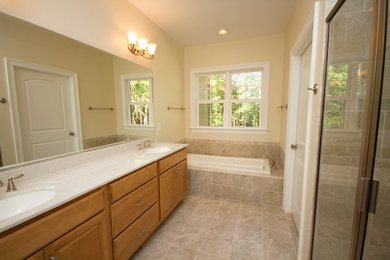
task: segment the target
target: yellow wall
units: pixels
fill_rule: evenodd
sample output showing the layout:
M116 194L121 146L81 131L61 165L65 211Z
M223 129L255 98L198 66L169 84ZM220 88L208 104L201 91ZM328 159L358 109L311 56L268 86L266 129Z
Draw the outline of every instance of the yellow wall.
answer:
M314 6L314 0L296 0L294 4L293 8L288 25L286 29L285 35L284 56L285 57L284 62L283 85L281 93L282 97L282 103L287 105L288 101L290 69L290 54L293 47L301 31L306 20ZM282 110L280 119L281 121L280 126L280 143L283 150L285 150L286 142L287 118L287 110Z
M52 1L38 0L34 1L21 0L17 1L7 1L0 3L0 11L28 21L72 38L105 51L149 68L154 72L154 85L156 117L156 124L161 123L161 131L157 132L158 138L163 141L176 141L184 139L184 113L173 113L166 110L166 106L179 106L184 105L183 70L184 52L183 48L127 0L103 1L86 0L82 1ZM128 41L126 34L126 30L133 30L157 44L156 56L154 60L149 60L130 54L127 48Z
M279 142L280 136L280 117L281 111L275 107L282 105L282 101L281 97L284 54L284 35L281 34L266 36L247 39L236 41L187 47L185 49L184 69L185 77L185 93L186 115L185 134L186 138L220 139L229 140L256 141L273 142ZM190 125L190 69L195 68L240 64L259 62L265 62L270 61L270 75L268 121L268 127L270 131L265 134L253 135L255 134L233 134L197 133L191 132Z
M8 97L8 89L6 81L4 58L5 57L71 71L77 73L78 78L80 107L83 134L83 138L90 138L102 136L113 135L117 133L115 115L113 112L89 111L87 106L108 107L115 107L115 103L113 79L113 74L112 55L79 43L62 36L15 19L10 19L8 16L0 15L0 33L1 37L0 46L0 97ZM0 133L0 142L4 164L11 164L15 162L10 113L10 103L1 106L0 113L1 122Z

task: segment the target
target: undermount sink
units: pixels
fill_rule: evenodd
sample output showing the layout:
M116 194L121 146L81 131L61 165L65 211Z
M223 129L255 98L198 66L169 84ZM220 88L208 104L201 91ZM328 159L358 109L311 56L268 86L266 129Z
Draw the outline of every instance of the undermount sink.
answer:
M145 153L150 154L155 154L167 152L171 150L172 148L168 146L159 146L161 147L156 147L148 149L146 149Z
M56 192L52 190L40 190L36 191L32 191L18 194L14 196L0 200L0 221L19 214L29 210L38 206L46 202L55 196Z

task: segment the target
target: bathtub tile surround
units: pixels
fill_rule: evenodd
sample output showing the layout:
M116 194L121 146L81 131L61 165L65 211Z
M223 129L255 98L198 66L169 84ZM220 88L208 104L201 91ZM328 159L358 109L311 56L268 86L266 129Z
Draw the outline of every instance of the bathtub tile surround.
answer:
M250 202L260 204L278 206L282 206L283 186L283 177L272 172L271 175L264 175L256 176L239 174L235 173L209 170L188 169L189 181L189 194L204 197L219 199L226 199L234 201Z
M281 208L268 205L259 205L251 203L218 199L213 199L196 196L187 196L174 212L170 215L166 221L140 250L133 256L132 260L145 259L261 259L267 260L280 259L296 259L297 234L293 227L291 216L284 213Z
M185 139L185 143L188 144L188 153L192 153L210 155L225 156L236 157L259 158L269 158L275 161L278 169L283 168L284 164L284 152L279 143L273 142L242 141L219 140L205 139Z
M282 206L283 186L283 175L284 153L278 143L264 142L227 141L223 140L193 139L186 139L185 141L188 145L188 153L235 157L258 158L268 158L274 160L276 164L276 169L271 169L271 175L261 174L256 176L235 173L231 171L224 171L212 169L199 169L195 167L189 166L188 172L189 178L189 194L197 196L219 199L226 199L234 201L249 202L259 204L278 206Z

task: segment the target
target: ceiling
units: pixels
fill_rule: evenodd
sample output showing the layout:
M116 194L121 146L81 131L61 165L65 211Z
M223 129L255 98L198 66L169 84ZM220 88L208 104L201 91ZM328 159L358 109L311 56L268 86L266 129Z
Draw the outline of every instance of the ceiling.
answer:
M288 22L294 1L295 0L128 0L135 6L158 25L167 33L179 43L184 46L195 45L235 40L271 34L283 33ZM217 33L220 28L226 28L230 31L228 35L221 36Z

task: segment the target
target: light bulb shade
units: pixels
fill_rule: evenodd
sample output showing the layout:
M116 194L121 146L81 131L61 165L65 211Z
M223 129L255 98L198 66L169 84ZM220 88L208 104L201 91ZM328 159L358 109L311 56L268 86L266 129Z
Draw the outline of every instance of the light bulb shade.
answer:
M149 55L153 55L155 54L156 46L158 46L154 43L150 43L146 45L148 46L147 47Z
M131 31L127 32L127 36L130 44L136 44L137 40L137 34L133 32L129 32Z
M140 38L139 40L138 38L138 45L140 50L145 50L148 42L148 40L144 38Z

